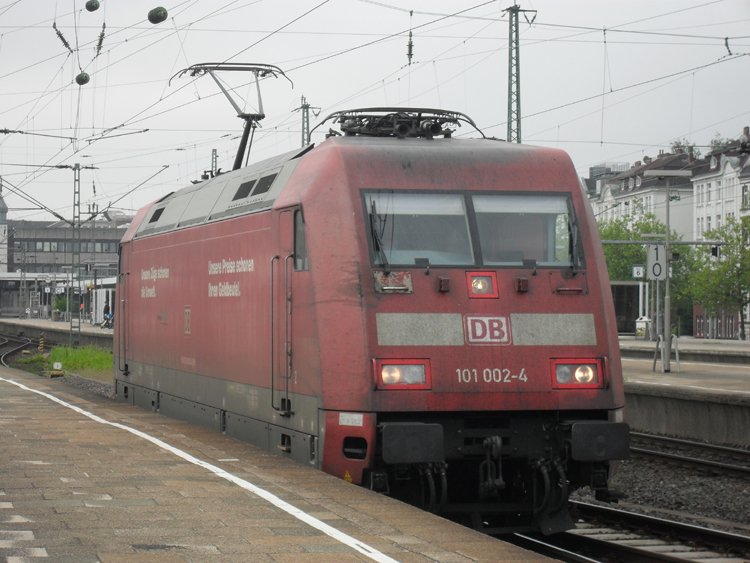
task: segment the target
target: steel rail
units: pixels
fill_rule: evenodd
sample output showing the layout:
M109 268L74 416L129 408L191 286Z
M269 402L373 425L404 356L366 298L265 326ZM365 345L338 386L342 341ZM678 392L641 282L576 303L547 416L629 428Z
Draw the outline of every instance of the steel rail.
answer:
M678 541L693 548L691 560L695 559L695 553L700 549L707 549L719 550L733 553L741 561L750 556L750 537L723 531L632 512L611 507L598 505L577 501L570 501L571 505L579 515L586 520L613 524L629 531L636 531L640 535L646 535L667 541ZM677 556L672 553L667 560L676 561L686 560L686 557Z
M631 452L639 455L665 459L682 463L688 465L721 470L722 472L733 473L741 475L750 475L750 451L743 449L705 443L682 439L635 432L631 432ZM709 456L713 455L734 458L730 461L719 461L682 452L668 451L662 451L641 445L632 444L640 441L679 448L683 447L692 448L699 451L702 456L704 451Z

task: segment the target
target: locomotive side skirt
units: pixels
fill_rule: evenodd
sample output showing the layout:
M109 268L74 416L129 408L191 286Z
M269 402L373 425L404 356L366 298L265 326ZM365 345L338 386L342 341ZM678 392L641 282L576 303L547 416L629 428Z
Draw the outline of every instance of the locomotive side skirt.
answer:
M222 382L183 373L178 375L179 384L173 387L168 384L154 385L145 378L139 376L141 366L134 362L131 366L133 377L128 381L116 380L115 390L117 399L175 418L206 427L266 449L275 450L280 454L315 467L320 467L320 435L317 402L314 398L291 395L298 415L291 423L273 411L270 407L249 406L247 402L238 401L237 397L246 397L270 406L270 393L268 389ZM196 396L190 392L190 385L198 385L203 391L200 402L186 398ZM225 408L216 407L223 404Z

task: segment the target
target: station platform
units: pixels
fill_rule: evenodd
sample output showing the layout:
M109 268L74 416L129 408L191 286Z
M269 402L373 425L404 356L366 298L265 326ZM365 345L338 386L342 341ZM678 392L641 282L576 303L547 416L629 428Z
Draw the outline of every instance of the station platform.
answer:
M88 393L55 380L0 367L0 560L24 562L43 557L56 562L194 561L317 562L381 561L466 563L480 561L545 561L544 557L494 539L392 499L206 429Z
M625 418L633 430L659 434L723 445L750 448L750 376L750 342L679 338L679 362L675 352L670 359L668 372L664 372L665 364L658 354L654 362L655 343L620 337L620 343L626 399Z

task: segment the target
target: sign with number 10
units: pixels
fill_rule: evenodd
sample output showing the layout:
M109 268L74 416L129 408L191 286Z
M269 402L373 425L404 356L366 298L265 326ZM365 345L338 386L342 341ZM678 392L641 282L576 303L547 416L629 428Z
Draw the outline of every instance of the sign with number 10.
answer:
M665 246L661 244L651 244L647 246L647 270L646 272L648 280L665 280L667 275L667 267L668 269L665 250Z

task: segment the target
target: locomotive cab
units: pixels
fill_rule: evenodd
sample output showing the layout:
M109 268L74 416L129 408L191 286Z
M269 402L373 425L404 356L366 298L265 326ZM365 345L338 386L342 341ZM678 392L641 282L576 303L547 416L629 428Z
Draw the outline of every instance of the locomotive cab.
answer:
M433 191L363 190L362 195L375 297L377 345L384 356L404 347L426 358L374 359L376 395L378 399L378 444L374 468L367 477L372 488L385 491L400 489L398 494L442 512L466 512L471 519L500 530L523 529L535 522L543 532L550 533L571 527L566 505L569 491L585 484L607 497L608 460L627 458L627 425L608 419L620 411L585 410L585 400L576 411L561 411L559 406L565 394L595 397L612 384L611 358L591 349L596 340L594 313L577 312L570 299L589 294L586 262L570 192ZM408 392L432 393L424 411L414 412ZM413 412L386 412L399 404ZM423 309L445 311L424 318ZM487 401L477 401L477 393L487 394Z

